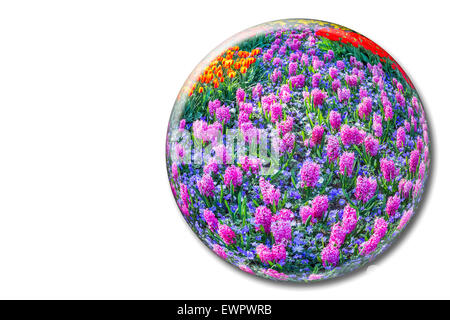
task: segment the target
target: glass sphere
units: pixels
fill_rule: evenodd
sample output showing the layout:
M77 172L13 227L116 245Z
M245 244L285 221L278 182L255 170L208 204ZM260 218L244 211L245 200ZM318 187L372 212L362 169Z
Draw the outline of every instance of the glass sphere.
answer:
M336 24L313 20L291 19L262 24L239 33L212 51L194 70L179 93L172 111L167 132L166 159L170 186L181 213L193 232L218 256L246 272L269 279L306 282L332 278L349 272L366 264L386 249L402 231L417 210L429 171L429 139L424 109L414 85L400 66L385 50L361 34Z

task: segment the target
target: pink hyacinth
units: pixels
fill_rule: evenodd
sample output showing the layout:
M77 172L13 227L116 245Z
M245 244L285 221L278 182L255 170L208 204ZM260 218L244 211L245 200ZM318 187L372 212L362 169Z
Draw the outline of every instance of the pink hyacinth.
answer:
M249 157L247 156L241 156L239 159L239 164L241 165L242 169L244 172L248 172L250 168L250 164Z
M288 116L285 121L279 122L277 124L277 128L280 134L283 135L287 134L287 133L292 131L293 125L293 117L289 116Z
M290 222L294 220L294 215L292 211L288 209L281 209L277 214L272 217L272 222L280 220L286 221Z
M331 60L334 59L335 55L334 51L330 49L329 48L328 52L327 52L330 57Z
M233 165L228 167L225 171L224 178L224 184L228 186L232 183L235 189L238 186L242 185L242 178L243 178L241 169Z
M349 87L356 87L358 83L358 77L355 75L346 75L345 77L345 81L347 82Z
M416 142L417 148L417 150L420 152L418 153L422 152L424 144L423 145L423 141L421 137L419 135L417 138L417 144Z
M253 112L253 105L250 103L242 103L239 105L239 109L240 113L245 114L248 116L249 115Z
M282 66L282 62L281 58L277 57L275 57L272 62L273 65L279 67L277 66Z
M308 65L309 63L309 58L307 54L303 53L300 60L301 65Z
M315 187L319 179L320 173L320 165L313 162L309 160L307 160L303 165L300 171L301 181L302 181L301 186L304 187Z
M246 265L240 264L239 267L239 269L250 274L254 274L253 270L249 267Z
M400 205L400 197L397 196L399 195L395 195L388 198L386 206L386 212L389 216L393 216L397 211Z
M350 90L346 88L342 88L342 89L339 88L337 89L338 97L339 102L348 101L350 98Z
M274 269L263 269L260 271L266 275L272 278L280 280L287 280L288 276L288 275L285 274Z
M310 274L308 278L308 280L312 281L317 280L323 279L321 278L324 277L320 274Z
M411 129L410 122L407 121L409 120L404 120L404 127L406 131L406 132L410 132Z
M236 92L236 100L239 105L242 102L244 102L246 95L245 91L241 88L238 88Z
M297 72L298 64L296 62L293 62L289 63L289 69L288 67L289 75L290 76L295 76Z
M317 106L322 105L324 101L327 97L327 93L320 90L321 89L315 88L311 91L311 94L313 105L317 107Z
M218 165L215 158L211 158L207 161L209 162L204 166L203 171L204 174L209 174L213 173L217 174L218 170Z
M210 101L209 100L208 106L208 110L211 117L214 117L215 114L218 107L219 108L221 106L221 102L217 99L216 100Z
M410 155L409 164L409 170L411 173L415 173L418 163L420 155L419 151L416 149L412 151L411 151Z
M327 154L329 161L335 161L339 156L340 146L338 138L337 138L333 136L329 136L328 138L327 149Z
M330 240L330 245L333 244L337 247L340 248L344 242L345 240L346 234L347 234L344 228L338 223L337 223L333 225L331 229Z
M346 233L347 234L351 233L355 228L357 224L357 220L358 220L356 209L352 208L351 206L347 205L344 209L344 211L342 219L342 226Z
M360 200L364 203L365 203L375 195L375 192L377 188L377 181L376 179L372 177L368 177L358 176L355 194L356 199Z
M326 195L317 195L312 201L311 207L312 207L313 214L314 218L319 219L321 219L328 209L328 199Z
M220 257L224 259L228 258L227 257L227 255L224 248L217 244L214 244L213 247L213 251Z
M303 206L300 210L300 215L303 223L305 224L308 219L310 216L313 217L313 211L311 207L307 206ZM311 219L311 223L313 223L313 219Z
M230 110L228 107L224 106L217 108L216 113L216 119L221 123L227 123L230 119L231 115L230 114Z
M396 171L395 164L393 160L389 160L385 158L384 158L380 160L380 168L384 178L387 182L394 180L396 176Z
M319 84L321 78L321 74L319 73L315 73L317 74L313 74L312 79L312 83L311 81L312 87L316 88L320 85Z
M289 78L289 80L291 84L294 89L301 88L304 86L305 82L305 76L302 74L294 76L293 76Z
M289 85L285 84L281 86L279 94L280 98L281 99L283 103L285 103L289 102L291 98L291 94L290 90Z
M210 230L214 232L218 227L218 221L216 217L213 212L208 209L204 209L203 214L204 218L207 223Z
M306 102L309 98L310 100L310 93L308 91L304 91L302 92L303 98Z
M329 121L332 128L336 130L340 130L339 129L341 125L341 115L339 112L332 110L329 115Z
M299 58L300 58L298 53L293 52L293 53L290 54L289 60L292 62L297 62Z
M227 225L221 224L219 227L218 232L224 243L228 245L234 243L235 241L235 234L233 230Z
M417 179L414 185L413 190L413 196L416 197L420 194L419 193L422 189L422 181L421 183L420 179Z
M419 102L417 98L418 97L413 96L412 99L411 103L412 103L413 106L417 113L418 111L419 113Z
M277 262L275 263L282 261L286 259L286 250L284 245L282 244L276 244L272 246L272 252L273 262Z
M200 193L205 196L207 197L211 197L214 196L214 192L215 188L213 179L212 178L209 174L204 174L201 179L197 183L198 188Z
M401 128L398 128L396 138L396 145L399 149L404 147L405 145L405 141L406 137L405 130L403 127L399 127Z
M312 134L310 142L314 145L320 145L322 141L324 130L323 126L317 125L313 128L312 133Z
M359 247L360 254L365 256L368 255L374 251L377 247L380 241L380 238L376 235L374 234L366 241L362 243L361 244Z
M313 68L314 70L318 70L324 66L324 62L321 60L316 56L314 56L313 59Z
M186 121L187 120L184 119L180 120L179 126L179 130L181 131L185 129Z
M260 98L262 93L263 87L259 82L252 90L252 97L255 99L259 98L259 96Z
M382 136L383 132L382 117L379 115L375 113L373 117L373 122L372 127L374 131L375 136L380 137Z
M258 173L260 169L262 164L260 159L258 158L250 158L249 161L250 165L250 169L253 174L257 174Z
M207 138L208 123L202 120L196 120L195 122L194 120L192 127L193 133L195 138L201 140L207 140L206 136Z
M364 141L365 147L367 153L372 156L376 156L378 152L379 144L379 140L373 137L369 134L365 139Z
M338 70L336 68L332 67L329 70L329 74L330 76L333 80L337 78L338 72Z
M185 150L182 144L178 143L176 143L175 146L175 152L177 156L179 159L183 159L185 154Z
M261 164L261 160L258 158L250 158L247 156L242 156L239 158L239 162L244 172L248 172L250 171L254 174L258 173L259 169L260 171Z
M399 230L401 230L407 223L410 219L412 215L413 211L412 209L409 210L404 212L397 228Z
M405 105L406 101L404 96L400 92L396 92L395 97L400 106L405 107Z
M172 175L174 180L177 180L178 178L178 168L176 163L173 163L171 167Z
M340 157L339 161L339 165L340 173L343 175L351 176L352 174L355 156L354 152L344 152Z
M373 234L379 236L380 239L384 237L387 232L388 227L388 223L382 218L376 218L374 225L374 227Z
M240 128L245 141L246 142L251 144L259 141L259 133L257 128L255 128L251 122L247 122L243 124L242 124Z
M187 207L191 203L189 193L186 185L182 183L180 183L180 198L183 204Z
M275 123L281 118L282 114L282 112L283 108L281 104L277 103L274 103L270 108L271 120L274 124Z
M262 244L259 244L256 248L256 252L258 256L262 263L268 263L274 260L273 255L273 254L271 249L266 246Z
M255 215L255 228L257 231L261 225L267 234L270 233L270 228L272 220L272 215L271 211L267 208L263 206L259 206L261 207L256 208Z
M413 185L412 181L408 180L405 180L403 185L400 188L400 182L399 185L399 190L404 198L408 198L413 187ZM403 178L402 180L404 180Z
M426 166L424 162L425 161L421 161L420 165L419 166L419 173L418 171L419 177L420 179L424 180L425 176Z
M263 201L264 201L266 205L277 205L281 195L280 190L276 188L262 177L260 177L259 184L262 196L263 196Z
M385 117L385 121L388 121L392 119L393 117L393 110L390 104L389 105L385 105L384 108Z
M368 93L366 89L364 87L360 87L359 91L360 99L363 100L363 98L368 97Z
M324 267L329 266L336 266L339 261L340 251L339 253L339 248L338 248L332 244L329 244L322 250L321 255L322 263Z
M228 152L226 146L223 144L221 144L216 146L212 149L215 151L215 157L217 162L221 164L225 164L231 161L231 157Z
M221 134L222 128L222 124L219 122L217 121L212 124L208 125L207 129L204 133L203 131L204 137L204 139L202 139L206 142L207 141L216 142L216 141L219 137L220 132Z
M286 244L290 242L292 238L292 234L291 223L288 221L280 220L278 220L271 223L271 231L276 244Z
M358 145L362 143L365 137L366 133L362 130L361 130L356 127L351 127L345 124L341 127L340 133L342 142L345 146L353 145L354 144Z
M274 69L273 73L271 75L271 79L273 83L277 82L280 78L281 80L281 71L278 69Z
M186 204L182 203L184 204L181 204L181 212L186 216L190 216L190 213L189 208Z
M292 152L294 145L295 141L295 137L293 133L290 132L285 135L282 138L279 142L279 148L280 154L284 154L286 152Z
M372 99L368 97L365 97L360 105L359 104L358 111L359 117L363 119L368 119L372 111Z
M341 89L341 83L339 79L335 79L334 81L333 79L332 85L332 89L333 91L337 91L340 87Z

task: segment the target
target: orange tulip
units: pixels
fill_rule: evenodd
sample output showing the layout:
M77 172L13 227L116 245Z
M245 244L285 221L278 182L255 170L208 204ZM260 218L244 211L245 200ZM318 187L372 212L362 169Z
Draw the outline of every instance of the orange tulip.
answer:
M203 87L200 87L198 90L199 93L203 93L204 90Z
M241 67L240 71L243 75L244 74L247 72L247 69L244 65L243 67Z

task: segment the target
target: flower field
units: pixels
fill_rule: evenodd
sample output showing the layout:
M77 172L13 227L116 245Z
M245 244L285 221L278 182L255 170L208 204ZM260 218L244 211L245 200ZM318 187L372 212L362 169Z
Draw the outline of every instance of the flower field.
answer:
M429 171L429 141L424 109L412 83L398 63L383 49L362 35L340 26L305 20L287 20L280 23L269 23L250 29L248 37L219 49L219 53L207 57L187 81L176 102L169 123L166 146L168 175L173 194L185 220L198 237L219 256L246 272L266 278L289 281L315 281L339 276L362 266L386 249L404 228L417 209Z

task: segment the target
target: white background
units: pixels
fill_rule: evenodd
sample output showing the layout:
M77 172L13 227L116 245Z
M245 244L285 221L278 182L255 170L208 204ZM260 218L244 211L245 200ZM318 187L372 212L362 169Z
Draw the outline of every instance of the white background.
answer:
M135 298L139 299L174 298L295 299L334 298L450 298L449 245L450 241L449 182L450 137L448 9L443 1L230 1L1 1L0 6L0 298ZM165 172L164 141L169 114L179 89L196 64L214 47L230 36L248 27L271 20L296 17L328 20L357 30L385 48L404 66L422 95L432 132L432 175L424 205L399 242L365 271L336 280L307 286L280 284L250 276L221 261L196 238L182 218L172 197Z

